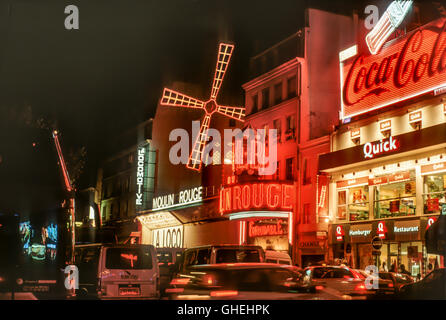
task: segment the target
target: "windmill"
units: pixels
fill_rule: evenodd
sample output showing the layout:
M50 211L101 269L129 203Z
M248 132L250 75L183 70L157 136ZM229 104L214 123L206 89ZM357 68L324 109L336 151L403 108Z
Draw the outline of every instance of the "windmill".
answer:
M201 122L199 134L197 136L188 160L186 167L193 170L201 171L203 153L207 140L209 125L213 114L218 113L239 121L243 121L245 111L244 107L219 106L216 101L224 76L232 55L234 45L220 43L215 73L211 90L211 94L209 100L205 102L188 96L179 92L164 87L163 95L161 99L160 105L167 106L181 107L199 109L203 109L205 113Z

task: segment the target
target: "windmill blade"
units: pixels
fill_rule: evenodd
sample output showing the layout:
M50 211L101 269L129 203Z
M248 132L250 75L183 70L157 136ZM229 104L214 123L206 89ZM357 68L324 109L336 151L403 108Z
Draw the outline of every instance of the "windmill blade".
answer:
M204 102L181 93L167 88L164 88L163 95L160 102L160 105L171 106L182 107L193 108L197 108L202 109L204 106Z
M222 106L218 106L217 112L223 115L225 115L236 120L238 120L244 122L245 110L245 108L243 107L236 107Z
M208 130L210 122L211 117L210 115L206 115L203 120L200 129L199 134L198 134L191 153L186 166L188 168L200 171L202 163L202 157L205 145L206 145L207 141Z
M229 44L220 43L218 56L214 78L211 93L211 99L215 100L218 94L220 88L227 68L233 51L234 46Z

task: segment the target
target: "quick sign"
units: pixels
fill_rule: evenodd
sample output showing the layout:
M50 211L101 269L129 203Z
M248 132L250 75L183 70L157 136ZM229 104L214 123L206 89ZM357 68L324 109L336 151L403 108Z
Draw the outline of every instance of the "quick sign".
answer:
M336 225L336 238L338 241L342 241L345 234L344 230L342 225L338 225L337 227Z
M137 170L136 183L137 187L136 196L136 205L139 206L143 205L143 195L145 172L145 156L146 152L145 147L140 147L142 148L138 148L137 155Z
M367 159L371 159L378 155L383 153L397 151L399 148L399 141L396 139L392 137L388 138L390 139L385 140L381 140L378 142L373 143L369 142L365 144L363 148L364 158Z
M347 60L341 64L342 107L341 118L344 119L388 106L435 90L446 85L446 48L444 44L446 37L446 19L439 19L418 29L399 39L376 55L368 55L364 54Z
M294 185L290 184L284 184L268 182L263 183L257 183L234 185L220 190L220 213L224 214L232 212L259 210L265 209L273 211L283 210L288 211L292 210L293 206L295 190Z
M379 221L377 225L377 236L382 239L384 239L386 238L387 228L384 221Z

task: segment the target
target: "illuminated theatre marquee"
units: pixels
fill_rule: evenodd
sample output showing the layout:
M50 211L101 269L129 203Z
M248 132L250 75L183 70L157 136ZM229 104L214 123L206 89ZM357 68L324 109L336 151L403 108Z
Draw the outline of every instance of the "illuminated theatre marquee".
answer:
M255 183L230 186L225 188L220 191L220 213L223 214L237 212L268 210L273 211L291 211L293 207L294 195L295 192L294 185L290 184L271 183Z
M406 36L396 40L385 47L376 55L363 54L349 59L341 63L341 71L342 109L341 118L344 119L374 110L433 91L446 85L446 20L442 18L413 31Z

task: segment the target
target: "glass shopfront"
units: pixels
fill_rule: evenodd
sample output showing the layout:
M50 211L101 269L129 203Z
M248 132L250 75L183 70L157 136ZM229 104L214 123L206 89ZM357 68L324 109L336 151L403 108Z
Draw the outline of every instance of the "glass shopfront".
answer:
M446 173L442 172L444 173L431 174L424 176L424 190L423 194L424 206L424 214L440 214L442 204L446 204Z
M338 188L337 195L337 211L336 215L338 220L358 221L367 220L369 219L369 185L360 185L348 187L343 187L350 182L345 182L343 181L338 183L338 187L340 186L344 188ZM360 182L369 179L367 178L361 178L357 180Z
M408 216L415 215L416 205L416 191L415 176L414 172L409 172L407 180L384 184L375 186L375 198L374 207L375 219L394 217Z

